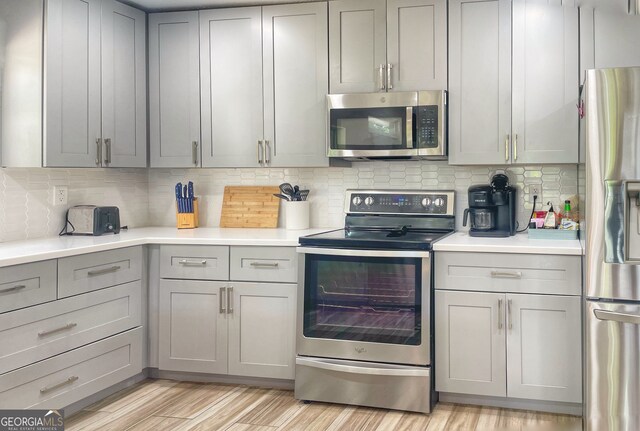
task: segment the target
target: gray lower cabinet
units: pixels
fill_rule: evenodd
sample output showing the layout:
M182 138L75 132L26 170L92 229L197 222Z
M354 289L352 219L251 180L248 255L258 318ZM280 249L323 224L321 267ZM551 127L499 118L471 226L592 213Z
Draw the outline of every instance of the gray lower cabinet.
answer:
M197 11L149 14L148 44L149 48L149 103L150 167L197 167L201 166L200 147L200 96L199 73L199 24Z
M44 167L146 167L146 161L146 16L144 12L113 0L47 0L45 34L45 94Z
M446 23L447 9L446 0L336 0L329 3L330 93L393 91L440 90L447 87L447 27Z
M57 295L56 282L56 260L47 260L49 261L38 262L0 268L0 313L19 309L55 300Z
M450 125L449 158L451 164L471 164L578 163L578 117L576 108L579 87L578 74L578 11L573 2L567 0L551 4L534 0L451 0L449 4L450 57L449 104Z

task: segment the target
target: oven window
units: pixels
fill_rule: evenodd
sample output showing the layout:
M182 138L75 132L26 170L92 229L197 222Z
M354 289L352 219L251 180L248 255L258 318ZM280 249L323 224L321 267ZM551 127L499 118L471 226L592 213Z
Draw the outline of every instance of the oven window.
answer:
M419 345L421 341L421 289L421 258L378 258L310 255L306 255L304 298L304 308L303 331L305 337L341 340L348 340L407 345Z
M395 150L407 148L406 137L406 124L407 116L405 107L398 107L394 108L370 108L348 109L331 109L330 114L330 140L332 149L341 150Z

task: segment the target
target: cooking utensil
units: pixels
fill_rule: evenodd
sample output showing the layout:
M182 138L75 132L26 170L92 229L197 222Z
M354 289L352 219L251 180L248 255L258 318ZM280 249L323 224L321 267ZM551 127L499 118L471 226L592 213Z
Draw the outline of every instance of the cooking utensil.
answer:
M294 193L294 189L292 185L289 183L282 183L279 187L280 190L282 194L288 196L289 200L293 200Z
M300 190L298 194L299 200L302 201L306 201L310 191L308 190Z
M282 194L272 194L275 196L283 200L287 201L291 201L290 197Z
M183 211L182 202L182 183L178 182L175 187L175 192L177 205L178 207L178 212L181 213L185 211Z

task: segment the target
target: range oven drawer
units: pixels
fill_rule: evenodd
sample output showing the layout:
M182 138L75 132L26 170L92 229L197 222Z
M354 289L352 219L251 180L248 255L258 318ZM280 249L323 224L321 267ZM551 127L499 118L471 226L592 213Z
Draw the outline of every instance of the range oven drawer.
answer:
M429 413L431 410L431 369L427 367L402 366L386 364L302 357L297 357L296 362L295 399L326 402Z

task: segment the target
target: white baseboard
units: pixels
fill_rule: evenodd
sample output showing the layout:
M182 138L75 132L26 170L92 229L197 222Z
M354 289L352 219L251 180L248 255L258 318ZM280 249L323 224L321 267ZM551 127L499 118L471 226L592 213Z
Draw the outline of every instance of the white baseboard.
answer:
M462 404L466 404L504 408L523 410L539 411L553 413L565 414L577 416L583 416L583 408L582 404L559 402L520 399L497 397L468 395L464 394L458 394L439 392L439 402Z

